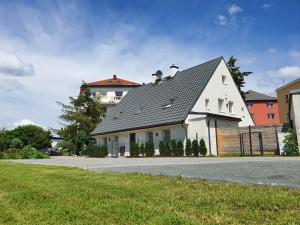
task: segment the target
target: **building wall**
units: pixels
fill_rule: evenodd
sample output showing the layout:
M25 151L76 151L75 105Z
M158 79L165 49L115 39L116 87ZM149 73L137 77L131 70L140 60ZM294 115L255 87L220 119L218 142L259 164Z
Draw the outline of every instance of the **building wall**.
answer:
M282 88L279 91L278 89L276 90L277 94L277 98L279 111L280 121L282 123L287 123L289 122L287 116L287 115L289 111L289 103L287 102L285 102L285 95L289 95L289 92L294 89L299 89L300 87L300 78L299 80L292 84Z
M254 125L254 124L244 102L236 86L226 65L223 59L222 60L207 85L200 97L191 111L200 112L205 112L234 117L241 118L242 121L239 124L239 126L243 126ZM218 99L222 99L224 100L222 113L219 110ZM233 110L231 114L229 111L229 103L233 101ZM208 107L206 107L206 99L209 99L209 103ZM222 81L222 75L226 78L224 84Z
M298 143L298 147L300 152L300 94L294 94L292 95L291 104L291 109L290 116L293 123L293 127L296 132Z
M254 105L250 108L248 108L249 114L254 116L252 117L256 126L265 125L279 125L280 123L279 116L278 105L277 101L246 101L248 104L248 102L253 104ZM275 115L274 119L268 119L268 115L269 113L273 113ZM271 108L270 109L267 105L268 102L273 102L273 107Z

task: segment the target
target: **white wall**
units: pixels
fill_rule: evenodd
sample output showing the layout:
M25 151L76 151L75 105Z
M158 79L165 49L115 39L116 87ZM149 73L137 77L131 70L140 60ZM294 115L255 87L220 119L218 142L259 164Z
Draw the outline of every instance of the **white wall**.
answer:
M146 142L146 132L153 132L153 138L154 142L155 154L158 155L159 153L159 142L164 139L163 138L163 130L170 130L171 135L171 139L176 139L177 141L180 140L184 142L185 141L186 133L185 129L180 125L173 125L169 126L166 126L148 129L144 129L118 133L105 135L99 135L95 137L99 145L103 145L104 143L104 138L107 138L108 142L109 153L111 150L109 149L113 146L112 145L111 143L115 136L118 136L119 142L119 146L125 146L125 156L129 156L130 154L129 150L130 152L129 137L130 133L136 133L136 143L140 144Z
M244 102L236 86L226 65L223 59L222 60L207 85L200 97L191 111L200 112L205 112L234 117L240 118L243 120L239 124L240 127L244 126L253 125L254 124ZM219 112L218 101L219 98L224 99L224 103L223 112ZM228 102L231 101L234 103L233 108L233 113L230 113L228 107L225 105L230 103ZM222 83L222 75L226 75L226 80L225 84ZM209 107L206 109L205 102L206 99L209 99Z
M291 110L290 114L291 118L290 118L293 122L293 127L296 132L298 143L298 147L300 152L300 94L293 94L291 100Z

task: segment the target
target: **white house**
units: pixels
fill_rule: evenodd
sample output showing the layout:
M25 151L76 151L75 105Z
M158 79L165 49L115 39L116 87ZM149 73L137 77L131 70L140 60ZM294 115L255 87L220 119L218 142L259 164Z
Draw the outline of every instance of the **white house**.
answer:
M224 61L223 56L207 62L179 72L177 66L170 66L170 75L161 79L161 71L156 72L157 77L156 82L147 84L130 91L96 128L92 133L100 145L104 144L108 146L109 151L109 155L124 155L126 156L130 154L130 144L134 142L139 144L147 142L153 142L155 147L156 154L159 154L159 142L162 140L170 141L172 139L181 140L184 142L188 139L204 139L210 154L217 155L216 132L216 127L233 127L254 125L251 117Z
M140 84L130 81L118 78L117 75L113 75L113 77L109 79L97 81L96 82L84 83L86 84L83 84L88 86L91 92L91 96L94 98L99 98L101 102L101 103L105 104L106 107L109 112L115 105L119 103L124 96L128 93L128 91L134 88L141 86Z
M297 136L298 146L299 152L300 150L300 89L294 89L296 90L291 90L289 96L289 116L291 124L291 126L295 131Z

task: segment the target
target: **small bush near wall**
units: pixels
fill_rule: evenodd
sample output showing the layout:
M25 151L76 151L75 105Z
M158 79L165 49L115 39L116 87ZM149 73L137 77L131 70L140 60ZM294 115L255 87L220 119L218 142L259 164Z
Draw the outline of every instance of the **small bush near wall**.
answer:
M140 154L143 156L145 156L145 146L143 142L140 146Z
M172 139L171 142L170 147L171 145L171 156L176 156L177 150L177 144L175 139Z
M81 155L92 157L98 157L102 158L107 156L108 154L108 150L106 145L98 146L94 144L89 144L82 152L81 150Z
M184 148L183 144L181 140L180 139L177 143L176 151L177 149L176 154L176 156L182 157L184 154Z
M207 154L207 150L206 145L204 139L201 139L200 142L199 150L201 155L204 156Z
M171 156L171 149L170 144L171 143L167 142L165 144L165 156Z
M102 145L100 148L100 157L104 157L103 158L107 156L108 154L108 149L106 145Z
M139 149L140 151L138 144L134 143L133 142L130 146L130 156L133 157L138 157L140 153Z
M185 154L187 156L191 156L192 154L192 144L190 139L187 139L186 143Z
M154 147L154 143L150 142L147 142L145 146L145 153L147 157L149 157L153 156L155 152Z
M297 137L295 131L293 129L289 129L283 141L284 144L283 149L283 155L286 156L299 156L299 153L297 141Z
M199 156L199 148L198 141L197 140L193 140L192 144L192 148L193 156L197 156L195 157Z
M164 141L160 141L159 146L160 157L161 156L167 156L166 153L166 143Z

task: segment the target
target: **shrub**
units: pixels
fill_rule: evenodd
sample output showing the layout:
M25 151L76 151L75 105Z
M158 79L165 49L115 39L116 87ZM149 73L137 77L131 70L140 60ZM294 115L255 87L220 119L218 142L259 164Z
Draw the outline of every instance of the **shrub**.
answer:
M159 148L160 156L166 156L166 143L164 141L160 141L159 146Z
M85 149L81 151L81 155L83 155L91 157L99 157L100 155L100 147L94 144L89 144Z
M201 139L200 142L199 150L201 155L204 156L207 154L207 150L206 145L204 139Z
M187 139L186 144L185 152L186 156L191 156L192 154L192 144L190 139Z
M177 144L175 139L172 139L170 144L171 148L171 156L176 156L177 152Z
M140 153L139 151L139 147L138 144L134 143L133 142L130 146L130 156L133 157L138 157Z
M283 149L283 155L286 156L299 156L299 151L297 141L297 137L295 131L293 129L289 129L283 141L284 144Z
M147 157L151 157L155 154L154 145L152 142L147 142L145 146L145 153Z
M177 149L176 153L177 154L175 155L180 157L184 155L184 149L183 144L181 140L180 139L177 143L176 151Z
M192 145L192 151L194 156L199 156L199 150L198 141L197 140L193 140Z
M145 156L145 145L143 142L140 146L140 154L143 156Z
M108 150L107 145L102 145L100 148L100 153L99 157L103 158L107 156L108 154Z
M14 148L19 149L23 148L23 142L18 138L13 138L11 143L11 147Z
M165 156L171 156L171 149L170 144L171 143L167 142L165 144Z

